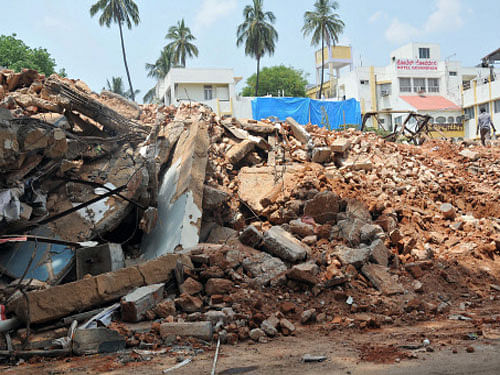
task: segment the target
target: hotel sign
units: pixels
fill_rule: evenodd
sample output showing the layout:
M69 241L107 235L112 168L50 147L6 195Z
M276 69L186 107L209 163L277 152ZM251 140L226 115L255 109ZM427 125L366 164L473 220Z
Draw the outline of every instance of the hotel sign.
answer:
M426 59L422 60L418 59L398 59L396 62L396 66L397 70L408 71L437 71L437 66L438 64L436 60L432 60Z

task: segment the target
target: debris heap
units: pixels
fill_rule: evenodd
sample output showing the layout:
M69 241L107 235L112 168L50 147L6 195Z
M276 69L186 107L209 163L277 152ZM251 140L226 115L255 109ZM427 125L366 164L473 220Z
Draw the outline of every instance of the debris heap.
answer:
M198 104L175 107L138 106L111 92L94 93L82 82L52 76L47 78L29 70L19 73L0 71L0 268L3 273L2 303L7 307L12 338L7 339L0 355L32 355L44 348L46 354L87 354L135 347L171 345L180 335L232 344L244 340L264 342L278 335L295 335L303 325L332 329L358 329L426 320L445 314L476 319L473 308L498 306L500 268L495 263L500 251L500 149L428 139L422 146L388 142L375 134L349 130L341 132L297 124L292 118L278 122L217 117L208 107ZM148 321L147 329L137 330L135 322ZM51 328L51 340L43 339Z

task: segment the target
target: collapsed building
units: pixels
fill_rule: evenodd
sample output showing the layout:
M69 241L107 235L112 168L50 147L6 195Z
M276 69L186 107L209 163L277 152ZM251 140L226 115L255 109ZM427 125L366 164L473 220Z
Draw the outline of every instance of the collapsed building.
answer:
M246 340L264 342L276 336L295 334L298 325L315 324L336 328L359 329L427 320L443 315L476 318L473 308L498 306L499 270L494 265L500 251L500 152L498 147L487 149L471 144L429 139L420 146L385 140L374 133L351 130L340 132L297 124L292 118L282 121L218 118L209 107L198 104L174 106L138 105L110 92L94 93L81 81L52 76L47 78L30 69L17 73L0 71L0 270L2 274L0 302L7 310L1 325L0 355L7 358L18 356L88 354L138 347L145 342L154 346L169 345L180 335L232 344ZM128 323L151 321L148 333L133 331ZM482 320L487 328L495 322Z

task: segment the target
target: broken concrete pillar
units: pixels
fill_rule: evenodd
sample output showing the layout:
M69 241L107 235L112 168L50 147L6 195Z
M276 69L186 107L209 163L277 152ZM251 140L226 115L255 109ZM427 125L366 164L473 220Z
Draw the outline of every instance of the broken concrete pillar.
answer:
M285 261L295 263L306 258L309 249L291 234L278 226L274 226L264 234L264 247L266 251L280 258Z
M209 341L212 339L213 330L212 329L212 323L208 321L201 321L199 322L186 322L168 323L164 323L160 325L160 334L162 338L166 338L169 336L178 336L185 337L187 336L194 337Z
M90 309L118 299L135 288L151 284L168 282L171 278L172 272L176 267L178 260L191 269L193 266L189 257L185 255L176 255L170 254L137 266L130 267L69 283L56 286L43 290L32 291L27 293L28 299L21 297L10 302L7 307L9 311L15 313L17 317L25 322L29 321L33 324L43 323L67 316L73 313Z
M308 143L311 137L309 133L305 130L304 126L301 125L296 122L292 117L287 117L286 121L289 125L295 138L305 145Z
M126 340L121 334L116 331L102 327L97 328L85 329L76 329L73 338L73 352L77 355L87 355L101 353L113 353L125 349Z
M232 164L236 164L242 160L249 152L253 150L255 146L255 142L249 140L245 140L241 142L232 146L229 150L226 155L226 159Z
M125 296L121 300L121 315L123 321L130 322L138 322L144 319L148 310L150 310L163 299L164 284L155 284L146 286L137 289Z
M203 121L194 121L181 135L177 143L170 167L164 176L158 196L158 212L159 218L156 227L148 234L144 236L141 246L145 259L153 259L161 255L195 246L198 243L201 225L203 194L206 168L207 164L209 143L208 130L208 124Z
M76 250L76 269L77 279L82 279L85 275L89 274L93 276L108 272L115 271L124 267L124 257L121 244L109 243L93 247L80 248Z

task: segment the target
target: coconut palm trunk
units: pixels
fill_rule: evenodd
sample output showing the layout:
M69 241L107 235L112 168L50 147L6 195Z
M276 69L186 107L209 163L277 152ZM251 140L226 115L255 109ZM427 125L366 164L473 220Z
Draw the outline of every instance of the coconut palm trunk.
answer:
M260 64L260 56L258 56L257 59L257 66L256 83L255 94L256 98L258 96L259 82Z
M322 97L322 93L324 81L324 38L324 33L322 30L322 35L321 40L322 38L321 55L321 65L322 63L321 70L321 77L320 84L319 97L317 98L321 99Z
M135 96L134 91L133 89L130 75L127 61L126 56L123 33L122 28L122 23L121 18L118 23L119 27L121 43L123 58L127 76L128 81L132 100L135 101Z

